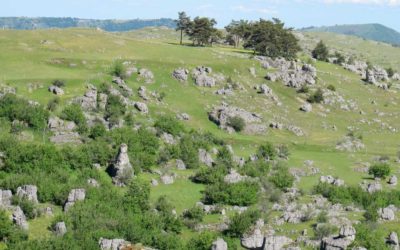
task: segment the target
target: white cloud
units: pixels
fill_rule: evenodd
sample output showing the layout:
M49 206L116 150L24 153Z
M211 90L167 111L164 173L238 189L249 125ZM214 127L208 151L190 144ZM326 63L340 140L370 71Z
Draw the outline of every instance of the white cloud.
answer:
M400 0L323 0L323 2L332 4L337 3L345 3L362 4L367 4L382 5L395 6L400 5Z
M258 8L248 7L243 5L240 5L232 7L232 10L241 12L252 13L272 14L277 14L277 11L275 9L269 8Z

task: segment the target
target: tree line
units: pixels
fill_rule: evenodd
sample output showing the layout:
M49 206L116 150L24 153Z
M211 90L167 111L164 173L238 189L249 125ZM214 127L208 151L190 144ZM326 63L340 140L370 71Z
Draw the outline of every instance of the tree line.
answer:
M269 20L261 19L257 21L240 20L238 21L233 20L230 24L226 26L224 31L220 30L215 27L217 24L216 20L205 17L196 17L192 20L185 12L179 12L176 22L177 25L176 30L180 32L180 44L183 45L183 35L188 36L195 46L200 46L211 45L218 42L228 44L238 48L241 46L246 49L254 50L253 53L273 57L283 57L289 59L295 58L300 49L297 38L292 33L293 28L287 28L283 22L276 18Z

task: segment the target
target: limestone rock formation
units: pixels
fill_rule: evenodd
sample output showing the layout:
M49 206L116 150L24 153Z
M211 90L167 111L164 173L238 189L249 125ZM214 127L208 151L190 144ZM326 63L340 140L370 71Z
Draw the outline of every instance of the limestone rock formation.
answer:
M164 174L166 175L162 175L160 178L162 183L166 185L169 185L174 183L174 177L171 175L170 175Z
M99 242L99 246L101 250L122 250L130 243L122 239L110 239L100 238Z
M246 176L243 176L238 173L235 169L231 169L229 173L229 174L224 177L224 182L230 184L237 183L245 180L246 178Z
M18 205L14 210L12 214L12 219L13 223L20 227L20 228L24 230L28 230L29 228L29 226L27 222L26 217L24 213L20 207Z
M134 105L137 110L144 114L147 114L149 112L148 108L146 104L141 102L135 102L135 104Z
M139 77L143 79L147 83L153 83L154 81L154 74L149 69L143 68L139 70Z
M389 178L389 182L387 182L391 185L396 186L398 182L398 180L397 176L394 175Z
M339 236L336 237L324 238L321 243L321 249L324 250L346 250L349 245L355 240L356 230L351 226L345 225L340 228Z
M245 125L244 132L252 134L260 134L265 133L267 126L263 124L261 124L262 120L260 116L254 113L249 112L243 109L237 107L229 106L223 103L221 106L215 106L209 113L209 119L218 125L222 129L227 130L229 133L234 131L230 124L230 120L235 117L239 117L244 121Z
M0 207L6 207L11 206L12 198L12 194L11 190L1 190L0 188Z
M57 222L54 227L54 234L57 236L62 236L66 234L67 232L67 230L65 222Z
M133 92L131 88L127 86L127 85L124 80L120 77L114 77L112 81L114 83L121 89L129 96L132 96Z
M207 166L212 167L214 163L214 161L211 156L207 151L203 149L199 149L198 156L199 154L199 161Z
M193 77L197 86L204 87L214 87L216 84L216 79L209 75L212 73L212 69L208 67L202 66L197 66L192 72Z
M37 204L38 203L37 194L37 187L33 185L23 185L25 186L18 187L17 190L16 194L19 198L24 199L26 199L32 202Z
M228 246L226 242L221 238L218 238L217 240L212 243L212 245L211 250L228 250Z
M385 208L380 208L378 211L379 216L382 220L391 221L395 220L395 212L391 207L387 207Z
M122 144L116 157L113 164L109 167L108 171L111 176L113 180L113 183L118 186L123 186L131 179L134 174L134 172L128 156L128 147L126 144Z
M62 95L64 94L64 90L62 88L55 86L50 86L48 89L48 91L54 94L60 96L58 95Z
M85 199L86 193L85 189L72 189L69 194L67 199L64 205L64 212L66 212L78 201L82 201Z
M303 104L300 108L300 110L307 113L312 111L312 105L310 103L307 103Z
M188 80L189 70L182 68L178 68L177 70L176 68L172 74L173 77L177 80L182 82L186 82Z

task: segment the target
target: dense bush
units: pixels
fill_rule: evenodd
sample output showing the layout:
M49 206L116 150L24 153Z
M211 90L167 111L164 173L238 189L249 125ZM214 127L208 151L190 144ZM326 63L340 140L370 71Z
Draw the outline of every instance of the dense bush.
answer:
M113 65L112 64L111 73L114 77L115 76L119 77L123 79L126 78L126 70L124 66L121 61L117 60L119 61L115 61Z
M307 100L308 102L313 103L322 103L324 100L324 98L322 89L318 88L312 95L311 94Z
M187 210L183 213L183 216L184 218L195 222L198 223L202 222L205 215L204 209L198 206L195 206Z
M54 112L56 110L60 103L60 98L58 97L56 97L52 99L48 102L47 107L48 110Z
M208 167L201 167L192 178L193 181L198 183L209 184L213 184L217 183L222 182L225 175L228 174L228 168L223 165L218 165L218 164L212 168Z
M0 209L0 241L7 243L15 243L23 240L27 240L28 236L27 234L12 224L12 222L9 217L4 210Z
M389 176L391 172L390 166L386 163L377 163L375 164L369 168L368 173L376 178L385 178Z
M235 117L230 117L228 120L228 125L233 128L236 132L241 132L245 127L245 123L244 119L238 116L233 116Z
M363 247L367 249L389 250L390 249L387 244L386 246L384 239L388 236L381 230L380 230L378 225L374 223L360 223L355 225L355 228L357 232L355 241L352 245L352 246L357 247Z
M258 160L256 161L251 161L246 163L242 169L241 167L241 173L248 176L253 177L258 177L265 176L269 173L270 167L270 163L267 162L263 160Z
M0 98L0 117L6 117L10 121L18 120L27 123L31 127L35 129L43 129L47 126L47 122L49 115L48 111L44 109L41 105L34 105L23 99L19 98L12 94L7 94Z
M324 44L322 40L316 45L317 46L313 49L312 53L312 57L318 60L323 61L327 61L329 56L329 51L325 44Z
M275 171L270 177L269 179L277 188L284 189L292 187L292 186L294 182L294 178L292 174L290 174L288 168L285 166L279 166Z
M105 109L105 118L109 121L111 125L114 125L119 123L119 119L125 114L126 110L126 108L122 101L121 97L119 96L113 95L109 95L107 99L107 101Z
M155 129L156 127L159 133L168 133L172 135L176 136L183 132L184 131L184 127L183 126L175 117L169 116L159 116L154 125Z
M207 250L211 249L212 244L216 237L216 234L213 232L206 231L201 233L200 234L195 236L190 239L187 245L187 249L200 250Z
M240 237L250 229L250 227L254 225L256 221L260 218L260 214L259 210L254 209L250 209L242 213L236 213L232 218L231 216L229 227L227 231L226 232L229 236L236 237Z
M333 85L331 84L327 86L327 89L331 91L336 91L336 87Z
M65 82L66 81L57 79L53 81L52 84L53 85L61 88L65 86Z
M259 186L258 183L247 181L235 183L233 184L229 184L222 182L214 184L207 186L204 192L204 202L208 204L222 204L243 206L247 206L255 204L257 202L258 198L257 194L259 190Z
M270 160L274 160L275 159L277 155L277 151L273 144L269 142L266 143L260 146L259 147L257 151L257 157L260 159Z
M196 140L190 135L186 135L181 138L179 146L180 148L180 157L184 163L185 163L187 168L191 169L195 169L199 167L199 160L198 149L199 149L196 144Z
M83 112L81 108L78 104L72 104L66 107L63 110L60 117L65 120L72 121L78 126L78 132L81 133L86 133L88 129L86 122L86 119Z

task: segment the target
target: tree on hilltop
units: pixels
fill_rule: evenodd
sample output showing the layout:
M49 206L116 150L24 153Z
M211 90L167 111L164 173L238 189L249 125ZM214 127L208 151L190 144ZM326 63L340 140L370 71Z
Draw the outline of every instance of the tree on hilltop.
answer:
M182 46L183 42L183 33L188 31L189 27L191 24L191 20L189 16L184 12L179 12L178 14L178 18L179 19L175 20L177 27L176 26L176 31L180 31L180 43Z

